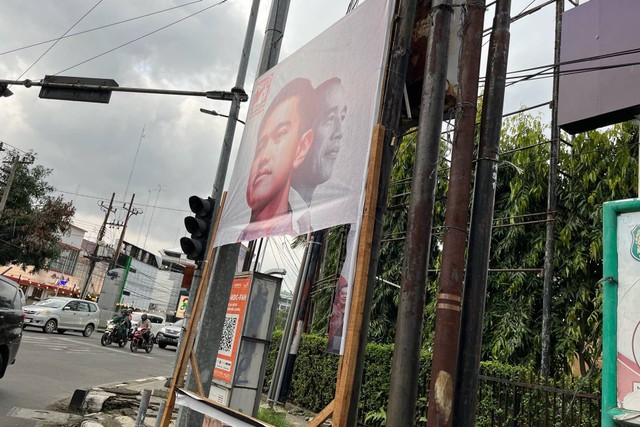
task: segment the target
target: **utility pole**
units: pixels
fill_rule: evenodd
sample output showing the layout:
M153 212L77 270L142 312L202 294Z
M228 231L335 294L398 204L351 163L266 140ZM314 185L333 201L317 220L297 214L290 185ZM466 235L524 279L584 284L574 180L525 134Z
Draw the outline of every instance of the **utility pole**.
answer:
M458 65L459 87L459 101L456 107L456 125L451 156L451 165L445 215L445 231L442 255L442 263L436 308L435 335L432 359L427 420L429 427L452 427L452 411L454 395L445 391L453 388L457 374L458 339L460 331L460 316L465 267L465 250L468 230L471 175L473 164L473 150L475 137L478 89L485 5L485 0L467 0L464 4L461 27L462 35L460 61Z
M501 129L510 34L510 0L497 0L496 9L490 41L486 80L475 181L467 263L461 319L460 340L458 355L458 374L455 385L453 415L453 425L460 427L474 427L478 392L478 379L481 353L482 335L493 218L499 154L499 143Z
M8 197L12 184L17 168L19 164L19 157L15 156L12 161L12 165L7 179L0 204L0 219L2 215L8 198Z
M423 325L426 282L431 240L435 195L446 87L446 76L451 22L453 13L452 0L433 1L431 12L433 21L429 33L417 139L408 215L407 236L405 243L405 260L403 267L396 328L395 347L392 360L389 399L387 414L387 425L401 427L412 425L414 421L418 384L418 376L414 373L419 372L421 340Z
M202 385L204 394L208 395L211 387L213 372L221 338L223 325L240 248L240 243L221 246L217 250L205 298L201 319L192 319L201 322L194 351L200 374L199 381ZM211 197L217 203L212 217L217 217L227 172L236 125L238 118L242 93L246 97L244 86L251 47L254 35L260 0L253 0L235 85L232 91L236 96L231 102L223 143ZM263 60L268 46L269 53L275 48L269 42L277 46L278 54L282 38L289 0L273 0L267 33L271 30L274 20L283 23L274 39L266 34L263 47ZM176 425L194 426L203 424L203 415L188 408L182 407ZM196 269L190 292L189 306L192 302L200 285L201 273ZM186 388L193 391L198 386L192 369L187 374ZM258 71L258 76L269 69L261 66ZM285 20L280 17L284 12ZM269 68L276 63L269 63Z
M114 267L117 266L118 259L121 251L126 231L129 219L133 215L139 215L142 211L136 208L133 208L133 203L135 198L135 194L133 194L127 212L124 222L123 227L116 249L113 260Z
M546 232L544 266L543 300L541 364L541 373L548 378L550 371L550 348L552 327L551 322L551 312L553 289L554 264L553 260L555 240L554 232L557 203L557 189L559 162L560 132L558 124L559 68L560 58L562 23L562 15L564 11L564 0L556 0L556 19L554 53L554 65L552 103L552 115L548 187Z
M90 259L90 263L87 277L83 286L80 297L82 299L86 298L88 293L89 285L95 266L96 262L100 259L98 256L99 246L104 236L108 219L111 212L115 195L115 191L112 195L108 208L106 209L105 216L104 220L99 230L94 249L92 253L88 258ZM100 208L105 208L102 204Z
M371 244L371 254L367 276L368 282L363 310L362 328L355 370L347 386L351 388L352 392L348 406L347 425L351 426L356 424L360 390L363 376L366 346L371 307L377 274L379 252L383 234L383 218L386 211L387 197L394 156L398 145L398 140L402 137L401 120L401 115L406 76L411 52L410 49L416 11L417 0L399 0L396 6L396 27L394 31L383 100L382 123L385 129L379 180L378 184L374 226Z
M6 205L11 187L19 164L32 164L34 160L32 156L25 156L21 161L19 156L16 154L10 162L6 161L3 163L11 163L12 165L8 175L7 179L0 203L0 218L1 218ZM2 147L2 143L0 143L0 151L5 151Z

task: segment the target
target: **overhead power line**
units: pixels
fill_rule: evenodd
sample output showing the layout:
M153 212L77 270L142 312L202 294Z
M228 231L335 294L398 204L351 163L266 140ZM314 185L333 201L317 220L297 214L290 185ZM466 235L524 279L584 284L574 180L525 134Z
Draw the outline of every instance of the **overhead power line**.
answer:
M49 43L63 39L69 38L107 28L130 22L166 12L204 1L202 0L196 0L187 3L153 12L111 23L70 34L66 34L58 38L51 39L35 43L21 47L8 50L0 53L0 56L11 53Z
M69 194L81 197L93 199L98 200L105 200L104 197L95 196L86 194L79 194L81 193L67 191L56 189L55 192L65 194ZM156 209L180 212L191 213L191 211L183 209L166 207L159 206L155 206ZM155 205L142 204L138 203L134 203L134 207L139 208L145 207L148 208L153 208ZM115 201L118 203L124 203L124 201Z
M193 13L175 21L165 25L117 46L85 60L64 69L54 74L57 75L65 72L96 59L108 54L128 45L136 42L151 35L177 24L194 16L227 2L229 0L220 0L219 2Z
M98 6L103 0L99 0L95 5L78 20L61 36L55 40L55 42L44 51L31 65L15 80L19 80L21 78L43 58L52 48L56 46L59 41L70 31L78 24Z
M530 81L549 78L553 77L554 73L554 64L546 64L544 65L517 70L507 72L507 80L513 80L506 84L509 86L525 81ZM635 48L626 50L565 61L558 63L558 67L595 61L640 53L640 48ZM626 67L638 65L640 62L630 62L621 64L601 65L559 71L559 75L566 75ZM538 70L538 72L521 75L517 74ZM484 78L480 78L481 85L484 85Z

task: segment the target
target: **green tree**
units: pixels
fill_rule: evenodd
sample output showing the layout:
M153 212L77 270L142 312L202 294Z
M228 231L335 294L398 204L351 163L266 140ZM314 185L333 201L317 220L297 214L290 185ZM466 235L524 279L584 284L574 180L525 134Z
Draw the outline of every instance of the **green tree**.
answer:
M56 189L46 181L52 170L39 165L20 163L16 170L5 207L0 220L0 265L11 263L20 265L24 268L32 268L36 271L46 267L48 261L57 257L61 251L60 240L63 233L69 230L72 218L75 212L72 202L65 201L62 197L50 194ZM5 184L0 188L0 192L4 192L7 181L11 168L11 160L0 167L0 181ZM9 153L6 159L13 159L18 153Z
M552 370L565 373L577 359L583 374L596 365L601 349L601 286L596 284L602 276L602 204L607 201L636 197L637 183L638 128L630 122L570 137L563 133L561 146L557 212L555 226L555 247L552 316ZM548 128L537 115L521 114L504 120L500 146L501 155L498 169L493 229L483 335L483 359L536 368L540 362L543 276L547 199L549 148ZM415 133L402 138L395 157L384 224L384 234L379 257L378 277L396 284L401 282L410 188L415 148ZM369 339L378 343L393 343L397 310L397 289L379 280L374 290ZM436 199L430 270L439 271L441 242L440 231L444 215L449 168L444 143ZM433 339L438 274L430 273L427 285L423 347L429 349ZM319 300L314 321L323 313L325 318L314 331L324 333L330 306L331 283L323 288L318 287L315 301ZM328 246L323 279L335 275L338 258L338 230L329 233L334 242Z
M552 312L552 370L567 371L571 363L578 359L583 375L595 365L600 355L601 303L601 288L597 283L602 276L602 204L607 201L635 197L637 181L637 128L628 122L602 130L577 135L569 143L561 145L558 202L555 230L555 247ZM549 147L545 128L538 117L521 115L505 121L501 145L502 156L498 176L495 217L490 266L495 269L538 269L543 266L545 246L545 228ZM543 280L541 271L497 272L489 275L488 292L483 342L484 358L498 360L505 363L537 366L540 360ZM564 141L571 139L563 134Z

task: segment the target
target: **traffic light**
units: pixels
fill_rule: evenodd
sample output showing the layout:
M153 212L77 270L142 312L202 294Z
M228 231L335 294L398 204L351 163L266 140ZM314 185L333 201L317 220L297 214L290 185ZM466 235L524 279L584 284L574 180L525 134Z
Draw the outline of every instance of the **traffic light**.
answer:
M191 235L191 237L184 237L180 239L180 244L183 251L189 260L202 261L206 257L207 246L214 209L214 200L210 197L204 199L194 195L189 198L189 205L191 210L196 216L185 217L184 221L186 229Z

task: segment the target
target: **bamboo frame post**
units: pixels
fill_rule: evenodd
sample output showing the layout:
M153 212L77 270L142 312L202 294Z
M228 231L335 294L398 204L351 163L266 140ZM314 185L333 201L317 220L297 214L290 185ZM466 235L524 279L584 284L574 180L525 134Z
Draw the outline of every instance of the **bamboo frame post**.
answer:
M356 365L359 352L364 350L360 348L360 336L362 332L369 267L378 193L378 183L380 175L383 142L385 130L384 126L377 124L374 128L365 192L365 198L362 223L358 246L355 276L346 336L345 351L341 359L334 400L325 407L307 426L318 426L333 415L333 425L337 427L346 426L350 406L358 402L352 402Z

